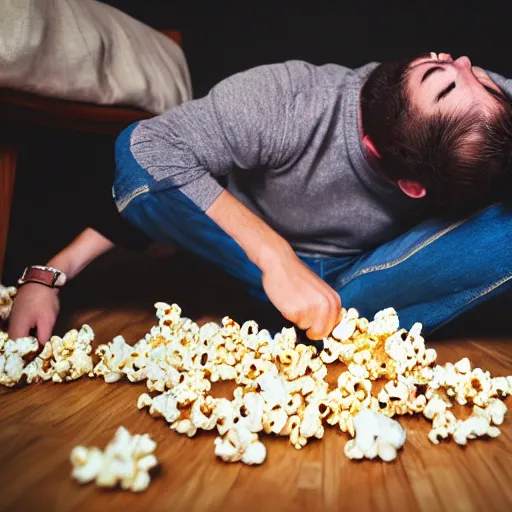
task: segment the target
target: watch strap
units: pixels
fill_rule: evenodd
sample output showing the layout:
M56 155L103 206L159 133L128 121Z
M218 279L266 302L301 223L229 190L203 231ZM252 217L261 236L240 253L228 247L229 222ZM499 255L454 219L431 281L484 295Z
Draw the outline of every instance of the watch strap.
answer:
M58 288L63 286L66 281L66 276L63 272L51 267L37 265L33 265L26 268L18 282L18 287L28 283L37 283L53 288Z

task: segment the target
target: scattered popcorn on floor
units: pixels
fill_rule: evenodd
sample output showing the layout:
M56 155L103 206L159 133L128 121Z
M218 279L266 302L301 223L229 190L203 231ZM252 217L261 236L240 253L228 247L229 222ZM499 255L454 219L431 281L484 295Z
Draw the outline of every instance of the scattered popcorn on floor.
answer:
M112 488L119 484L122 489L140 492L146 490L150 482L149 471L156 466L158 462L154 453L157 444L147 434L141 435L132 435L123 427L119 427L113 439L106 447L104 453L96 447L88 448L81 446L77 446L71 451L70 460L73 467L72 475L79 483L84 484L93 481L100 487Z
M448 438L461 445L480 436L497 437L508 409L502 400L512 393L512 377L491 377L490 373L473 367L467 358L441 366L436 364L437 352L425 346L421 323L414 324L409 331L400 328L397 312L391 307L378 312L372 321L360 317L356 309L343 310L342 320L324 341L324 348L319 354L315 347L297 344L295 328L284 328L274 336L251 320L240 325L227 316L219 324L210 322L202 326L183 316L179 305L160 302L155 304L158 323L132 347L121 335L95 349L95 365L91 355L92 330L86 325L79 331L70 331L62 339L54 336L39 355L27 364L37 345L36 339L8 340L5 333L0 334L0 383L10 387L24 379L28 383L47 380L58 382L75 379L85 374L113 383L121 379L146 383L147 391L138 398L137 407L167 422L172 430L193 438L199 430L216 430L215 453L222 461L261 464L267 457L259 435L270 434L286 437L295 449L301 449L314 439L322 439L326 426L334 426L351 436L345 447L346 457L393 460L405 441L405 431L392 417L422 413L433 424L427 438L434 444ZM213 398L210 394L212 383L231 379L237 386L231 400ZM326 383L327 365L337 361L345 365L334 386ZM472 415L464 421L456 418L451 409L453 402L472 407ZM90 452L92 468L98 459L97 452ZM386 382L377 388L373 383L378 380Z

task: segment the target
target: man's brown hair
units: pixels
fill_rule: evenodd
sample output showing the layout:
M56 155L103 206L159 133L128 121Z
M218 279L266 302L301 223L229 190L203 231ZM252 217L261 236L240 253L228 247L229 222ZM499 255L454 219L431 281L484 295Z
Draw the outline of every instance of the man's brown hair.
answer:
M362 121L364 133L369 136L381 157L379 164L385 175L392 180L407 179L420 182L426 189L425 203L438 214L456 214L467 213L496 202L512 198L512 103L505 93L503 100L496 99L500 105L494 114L485 116L479 112L469 112L463 115L437 115L427 116L421 113L411 104L407 92L407 75L412 58L381 64L376 67L365 82L361 94Z

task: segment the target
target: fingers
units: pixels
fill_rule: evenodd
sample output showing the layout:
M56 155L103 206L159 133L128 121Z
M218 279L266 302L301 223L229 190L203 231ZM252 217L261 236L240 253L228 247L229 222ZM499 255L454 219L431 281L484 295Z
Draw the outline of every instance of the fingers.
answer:
M53 323L51 319L45 318L40 318L37 323L37 338L40 344L43 345L50 339L52 333L53 327Z
M264 288L271 301L286 319L291 322L299 329L305 332L306 336L313 341L321 340L329 335L341 319L341 300L338 293L329 286L317 275L301 262L282 268L280 272L272 274L273 270L263 274L262 280Z
M13 311L9 320L9 324L8 333L9 338L14 340L22 337L26 337L30 335L30 330L35 326L35 322L28 316L24 317L16 314L15 308L13 308Z
M17 322L16 321L10 323L8 331L8 335L10 339L14 340L23 337L29 336L30 329L33 327L29 325L30 324Z
M341 322L343 318L343 315L342 302L340 297L339 308L339 312L335 327Z
M338 324L341 316L341 301L339 295L333 291L322 296L319 300L319 305L316 313L308 329L305 334L312 340L320 340L330 335L335 326Z
M298 328L305 331L310 328L312 322L309 315L307 313L305 314L299 315L295 315L295 319L290 321L295 324Z

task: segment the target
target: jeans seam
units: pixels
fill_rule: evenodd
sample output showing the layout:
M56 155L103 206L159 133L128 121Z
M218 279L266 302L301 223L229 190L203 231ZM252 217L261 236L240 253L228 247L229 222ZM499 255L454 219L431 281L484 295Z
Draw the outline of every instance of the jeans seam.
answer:
M512 279L512 274L507 275L489 286L475 296L468 300L458 308L458 311L462 310L470 304L481 298L486 295L487 295L495 290ZM435 327L431 332L433 332L441 328L445 325L450 322L454 315L451 315L450 317L440 324Z
M473 297L462 305L462 308L468 305L482 297L490 293L507 282L508 281L512 279L512 274L508 274L510 275L504 277L497 281L492 284L485 289L474 297Z
M386 270L406 261L415 254L450 232L467 222L475 216L492 207L490 205L489 207L481 211L475 213L459 221L448 226L444 229L433 235L423 242L411 250L403 256L399 258L384 264L371 266L360 270L353 275L342 280L339 284L339 286L344 286L351 281L363 275L377 271Z

